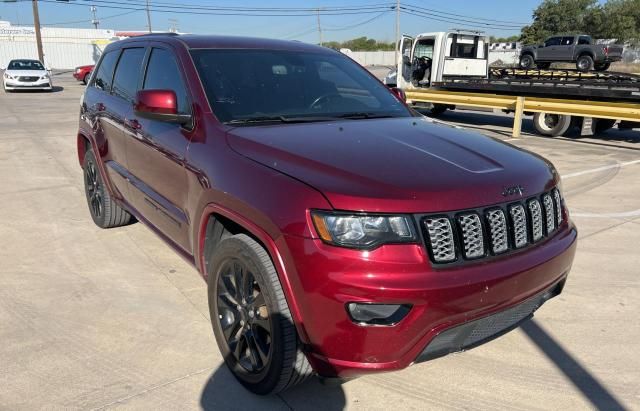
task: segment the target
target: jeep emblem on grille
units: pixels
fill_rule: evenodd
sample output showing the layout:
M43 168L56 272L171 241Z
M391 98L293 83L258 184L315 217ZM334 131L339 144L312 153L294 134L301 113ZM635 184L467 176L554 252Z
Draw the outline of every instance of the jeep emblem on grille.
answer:
M524 192L524 188L520 185L514 185L516 186L505 187L502 192L501 194L505 197L506 197L518 194L523 197Z

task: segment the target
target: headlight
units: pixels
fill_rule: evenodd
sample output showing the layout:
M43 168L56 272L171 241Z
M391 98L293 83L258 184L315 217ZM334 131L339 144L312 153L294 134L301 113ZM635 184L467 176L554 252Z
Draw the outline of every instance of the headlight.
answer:
M47 74L43 74L45 75L42 75L40 79L42 80L47 79L49 79L49 75Z
M324 242L338 246L362 249L372 249L383 244L396 243L409 243L417 241L413 222L409 216L352 214L312 211L312 218L316 229L319 235Z
M10 79L13 80L14 78L14 77L6 73L4 73L4 75L6 79Z

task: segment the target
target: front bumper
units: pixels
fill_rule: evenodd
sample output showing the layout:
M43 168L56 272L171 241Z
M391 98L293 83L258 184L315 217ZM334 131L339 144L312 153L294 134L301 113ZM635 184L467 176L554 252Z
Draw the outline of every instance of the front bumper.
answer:
M466 339L458 340L463 334L457 333L452 345L443 344L437 337L458 326L508 310L564 282L572 264L575 252L577 233L573 224L565 222L554 236L535 246L518 253L491 260L438 269L431 267L424 245L388 245L369 252L332 247L318 240L284 236L291 255L284 257L294 294L305 297L294 299L303 323L299 324L300 334L306 346L308 359L318 374L329 377L347 377L374 372L398 370L435 355L421 356L424 352L431 353L433 347L446 347L445 351L437 350L439 355L468 346ZM412 308L405 318L393 326L362 326L351 321L344 306L351 302L371 302L387 304L410 304ZM508 324L506 330L523 319L519 318L512 324ZM505 327L499 327L498 333L504 331ZM533 313L531 309L523 318Z
M25 89L46 90L52 90L52 83L51 79L45 79L32 82L23 82L18 80L4 79L4 86L6 90L21 90Z

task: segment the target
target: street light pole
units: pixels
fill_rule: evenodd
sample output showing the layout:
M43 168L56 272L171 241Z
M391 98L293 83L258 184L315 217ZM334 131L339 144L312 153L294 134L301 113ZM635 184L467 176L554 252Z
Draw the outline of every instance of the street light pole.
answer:
M38 55L39 60L44 64L44 55L43 51L41 34L38 8L38 4L37 0L32 0L32 4L34 23L36 39Z
M321 25L320 18L320 8L319 8L315 11L317 11L317 24L319 36L319 45L322 46L323 46L323 42Z

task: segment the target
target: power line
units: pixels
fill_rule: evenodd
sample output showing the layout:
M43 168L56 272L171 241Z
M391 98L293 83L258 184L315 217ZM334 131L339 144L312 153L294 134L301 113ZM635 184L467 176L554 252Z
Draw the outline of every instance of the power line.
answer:
M405 5L409 6L436 14L447 15L465 18L473 20L478 20L499 23L504 23L516 25L520 26L530 24L530 23L511 21L506 20L490 19L480 17L476 17L447 12L442 11L423 7L405 3Z
M90 22L94 21L91 19L85 20L87 19L83 20L69 21L64 22L48 23L44 23L40 25L45 26L54 26L61 25L74 24ZM108 16L100 18L102 19L100 20L104 20L118 17L135 13L143 10L141 9L139 10L129 11Z
M470 23L477 26L481 26L483 28L488 29L509 30L520 29L520 26L513 26L494 24L483 22L449 18L436 15L424 12L401 6L401 11L402 13L427 19L432 20L443 22L456 24L461 25L469 25L465 23Z

